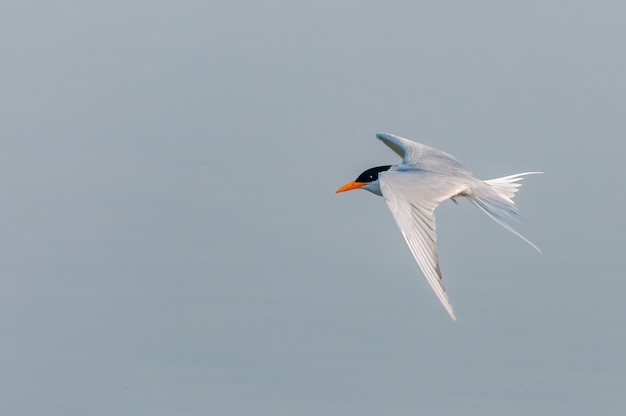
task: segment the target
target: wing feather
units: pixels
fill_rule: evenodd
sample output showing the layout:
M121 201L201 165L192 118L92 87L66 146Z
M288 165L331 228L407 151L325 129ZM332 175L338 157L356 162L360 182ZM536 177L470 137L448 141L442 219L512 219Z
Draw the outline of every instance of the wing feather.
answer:
M456 320L453 308L445 290L439 265L436 240L436 224L434 211L441 202L455 195L465 189L463 181L452 181L443 176L421 171L391 171L381 174L379 178L382 192L391 213L405 240L411 252L431 287L452 318Z
M420 143L415 142L389 133L377 133L376 137L382 141L403 159L403 164L412 165L417 163L422 164L425 162L437 162L432 166L445 166L462 168L463 164L453 156L447 153Z

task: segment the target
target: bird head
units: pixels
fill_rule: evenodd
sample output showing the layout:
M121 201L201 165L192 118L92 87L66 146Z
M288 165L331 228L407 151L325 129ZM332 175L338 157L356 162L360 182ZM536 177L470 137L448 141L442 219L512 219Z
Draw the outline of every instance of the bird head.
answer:
M336 193L344 192L355 189L364 189L382 197L381 189L380 191L379 174L390 169L391 165L387 165L385 166L381 166L368 169L359 175L356 180L353 181L346 184L337 190Z

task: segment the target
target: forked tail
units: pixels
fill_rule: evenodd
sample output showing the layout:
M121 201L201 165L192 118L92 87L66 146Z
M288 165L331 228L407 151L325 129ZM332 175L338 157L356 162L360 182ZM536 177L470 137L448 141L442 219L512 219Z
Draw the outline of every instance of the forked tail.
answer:
M476 184L467 195L468 199L499 224L525 241L539 252L542 252L537 246L523 236L506 222L508 220L514 220L519 222L519 210L512 199L522 184L517 182L522 180L525 175L535 174L539 174L544 172L527 172L499 178L483 181Z

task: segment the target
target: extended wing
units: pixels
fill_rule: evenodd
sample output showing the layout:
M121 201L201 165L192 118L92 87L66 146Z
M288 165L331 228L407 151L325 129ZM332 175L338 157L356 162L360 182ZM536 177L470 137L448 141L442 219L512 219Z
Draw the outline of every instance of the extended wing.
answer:
M434 211L440 203L466 189L466 184L457 179L421 171L391 171L381 173L380 180L381 190L393 217L421 270L437 296L452 318L456 320L453 309L445 290L439 265L436 241L436 227Z
M453 156L434 148L391 134L385 133L379 133L375 135L403 159L403 164L411 165L415 165L426 170L438 170L448 168L458 169L459 168L463 169L463 164Z

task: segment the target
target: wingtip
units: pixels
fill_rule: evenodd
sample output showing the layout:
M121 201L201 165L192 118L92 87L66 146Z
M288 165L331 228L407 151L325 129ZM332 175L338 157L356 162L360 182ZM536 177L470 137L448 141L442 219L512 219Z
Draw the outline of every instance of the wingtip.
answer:
M442 296L439 296L439 293L436 291L434 292L438 295L439 299L453 321L457 320L454 309L446 294L445 289L442 293ZM442 288L443 290L443 285Z
M383 140L387 139L391 137L399 137L392 134L384 132L378 132L377 134L376 132L376 137L381 140Z

